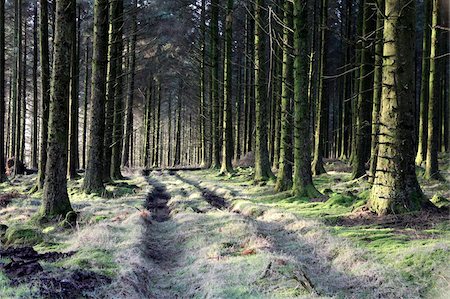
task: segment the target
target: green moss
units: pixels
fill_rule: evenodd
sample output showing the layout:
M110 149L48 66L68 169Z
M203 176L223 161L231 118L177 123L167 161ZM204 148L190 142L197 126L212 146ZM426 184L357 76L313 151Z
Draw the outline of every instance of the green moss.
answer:
M333 193L327 201L325 202L324 207L328 207L339 206L349 207L352 206L355 201L355 198L351 196L346 196L339 194Z
M36 292L35 288L25 284L17 286L12 286L9 279L0 271L0 298L33 298Z
M450 200L439 194L435 194L430 201L436 206L439 208L446 207L450 207Z
M107 250L93 249L82 249L75 254L71 257L65 260L61 261L57 263L58 266L79 268L93 270L91 271L96 271L108 276L113 277L117 274L118 265L115 262L113 253Z
M42 233L38 230L34 228L30 227L12 226L14 227L9 227L6 231L4 238L4 242L6 246L33 246L39 243L43 242Z

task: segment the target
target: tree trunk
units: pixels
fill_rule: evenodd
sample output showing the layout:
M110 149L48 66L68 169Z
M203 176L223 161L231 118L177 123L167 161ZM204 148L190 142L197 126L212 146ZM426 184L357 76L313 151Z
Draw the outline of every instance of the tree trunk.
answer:
M57 0L56 9L56 15L54 51L52 76L49 127L46 173L44 187L43 200L41 205L40 214L42 217L48 219L59 216L63 217L72 210L67 191L67 178L66 180L68 156L69 110L69 96L70 74L66 68L70 63L70 52L73 41L73 32L76 30L75 25L76 11L76 0Z
M68 174L69 179L73 180L73 179L77 178L77 169L79 165L78 148L78 133L79 105L79 57L77 41L77 33L80 29L76 30L74 29L72 33L71 63L70 66L71 77L70 88L70 98L69 131L69 151ZM73 21L74 22L73 27L77 29L77 23L75 18ZM78 26L80 26L80 18L78 18Z
M380 215L396 213L420 209L426 202L417 180L414 159L415 154L414 145L414 87L414 66L415 16L415 2L407 0L386 0L385 5L385 15L383 56L382 95L380 113L380 124L379 151L374 183L369 200L369 208Z
M49 52L48 21L49 17L48 12L48 0L41 0L40 3L39 28L40 58L40 63L41 73L40 77L41 85L41 114L40 137L40 148L39 153L40 157L39 161L38 170L37 187L40 191L43 187L45 177L45 173L47 157L48 132L50 91L50 71Z
M122 158L122 166L130 166L130 161L131 157L130 152L130 142L132 145L133 121L134 90L135 82L136 60L136 51L137 29L137 0L134 0L133 7L134 11L132 15L131 26L131 34L129 58L129 63L128 72L129 70L127 89L127 98L125 120L124 144Z
M265 13L266 7L266 0L257 0L255 3L255 59L255 102L256 129L255 150L255 168L254 179L256 182L265 181L274 177L271 168L267 144L268 132L268 101L266 81L266 49L265 45L266 19Z
M124 126L123 119L124 121L123 112L123 27L124 23L123 16L123 0L117 0L117 11L115 15L115 19L117 31L115 39L116 45L116 72L114 80L115 87L114 90L114 109L113 120L112 149L110 175L112 179L122 179L121 168L120 170L123 142L123 132Z
M22 0L15 0L15 31L14 36L15 58L15 62L13 72L14 82L13 93L14 103L13 107L12 114L14 118L14 137L14 144L13 155L16 160L20 158L21 124L21 81L22 59L21 55L22 51L22 24ZM16 176L16 168L15 168L13 175Z
M103 176L103 156L105 128L105 121L106 77L107 56L108 44L108 0L96 0L94 8L94 37L93 46L92 69L91 108L89 114L90 131L88 143L88 154L87 165L83 188L86 193L104 193Z
M379 120L380 107L382 87L382 67L383 59L382 55L383 47L383 29L384 17L382 13L384 10L384 0L378 1L379 10L377 13L376 34L375 51L375 65L374 74L373 97L372 117L371 142L371 153L369 175L369 182L373 182L375 174L378 157Z
M232 77L233 72L232 65L233 39L232 33L233 15L233 7L234 3L233 0L227 0L227 10L225 30L225 41L224 84L224 89L223 132L222 159L220 174L225 174L233 172L232 160L233 158L233 139L232 108Z
M31 157L31 164L32 168L37 169L38 167L38 106L38 87L37 83L38 53L38 41L37 37L38 31L37 25L38 21L38 12L37 3L35 3L34 8L33 31L33 92L33 117L32 136L31 140L32 144Z
M311 166L313 175L319 175L326 172L323 164L324 144L323 145L324 135L328 133L325 129L325 123L328 116L326 114L327 99L325 94L324 85L324 73L327 53L326 52L327 47L326 34L326 30L328 15L328 0L322 0L321 29L321 44L320 59L319 82L319 91L316 110L316 118L314 142L314 148L313 152L314 158Z
M284 0L283 53L282 75L281 104L281 126L280 149L279 168L275 190L279 192L289 190L292 186L292 142L291 109L293 65L292 58L293 36L289 29L293 27L293 18L292 14L293 10L292 1Z
M84 101L83 114L84 112L83 119L83 130L82 151L82 169L86 169L86 159L87 149L86 147L87 139L88 108L89 90L89 41L87 38L86 42L85 57L85 69L84 92Z
M156 168L160 166L160 161L159 157L160 153L159 149L160 147L160 135L161 127L160 129L161 119L161 104L162 94L161 85L161 81L158 81L158 101L156 107L156 111L155 120L156 124L155 133L155 145L154 143L155 152L153 164L153 167Z
M5 124L5 87L5 0L0 0L0 182L4 182L6 180L5 167L5 136L4 132Z
M426 157L425 178L428 179L434 178L435 179L442 179L442 178L439 172L438 156L439 146L439 130L438 132L439 124L438 119L440 114L439 107L439 87L438 67L436 63L436 55L438 52L438 41L437 30L439 14L439 0L432 0L432 16L430 48L429 74L428 117L428 129L427 148Z
M294 3L294 164L293 187L293 193L298 196L303 197L319 197L320 194L313 185L311 167L311 154L309 116L308 89L308 38L307 5L306 0L295 0Z
M371 131L371 114L373 94L373 68L374 62L371 45L373 40L372 36L376 25L373 9L375 6L375 0L364 0L364 16L362 36L361 63L359 73L359 86L358 99L356 109L356 139L352 164L352 180L366 175L366 170L365 166L370 157Z
M211 79L212 121L212 160L211 167L215 169L220 168L220 145L219 116L220 112L219 110L220 106L219 87L219 33L218 29L219 9L219 0L211 0L211 26L210 30L211 34L210 40L211 54Z
M418 133L419 131L417 153L415 161L418 166L421 166L423 162L425 162L427 154L428 120L428 100L429 92L430 60L429 61L430 53L430 40L431 28L430 30L431 20L432 0L424 0L424 25L423 30L422 53L422 65L420 93L419 116L419 124Z

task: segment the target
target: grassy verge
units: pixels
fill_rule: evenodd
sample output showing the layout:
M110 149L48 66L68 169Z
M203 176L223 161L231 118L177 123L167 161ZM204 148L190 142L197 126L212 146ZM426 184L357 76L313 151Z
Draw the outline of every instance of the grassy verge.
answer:
M147 191L147 183L143 178L135 176L106 186L107 193L102 195L87 195L80 191L82 179L68 182L68 191L73 208L79 215L76 227L68 229L57 224L38 225L33 219L39 207L41 200L41 193L29 194L29 190L34 186L35 176L22 176L12 182L0 184L0 194L15 194L6 207L0 208L0 224L8 226L3 239L4 245L21 246L32 246L38 253L53 252L75 252L75 254L56 262L41 262L44 271L54 272L61 268L67 271L74 271L80 269L92 271L115 279L121 274L119 265L123 259L123 253L135 246L140 241L141 235L142 220L140 213ZM26 286L12 287L4 275L0 273L0 293L10 298L19 298L30 297L33 290Z
M235 209L255 217L261 216L269 209L277 209L290 213L304 219L318 220L331 234L348 242L355 248L360 248L369 255L370 259L379 264L396 270L411 287L417 289L422 296L431 297L438 297L448 295L450 276L449 270L450 250L450 225L448 217L435 218L431 215L413 214L390 221L378 221L377 219L361 221L358 217L358 212L365 203L371 187L363 180L350 181L350 174L344 171L334 169L342 169L341 162L335 162L339 165L331 164L327 165L329 172L315 179L315 184L319 190L327 194L330 198L324 202L316 202L303 198L292 197L289 192L277 193L273 192L273 182L269 182L266 186L254 186L252 180L252 169L240 169L231 177L225 178L217 176L216 172L208 170L195 173L182 173L187 177L200 180L203 186L233 201ZM447 184L435 181L428 182L420 179L423 190L429 198L437 194L448 201L449 188ZM448 178L448 170L444 166L443 175Z

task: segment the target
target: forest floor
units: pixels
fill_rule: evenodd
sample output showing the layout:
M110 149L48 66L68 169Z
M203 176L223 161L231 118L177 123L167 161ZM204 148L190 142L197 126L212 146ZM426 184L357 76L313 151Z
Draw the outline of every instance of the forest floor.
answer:
M78 191L83 179L69 182L69 193L73 207L79 215L76 227L37 224L33 217L39 207L41 194L28 194L35 181L35 175L19 177L12 182L0 185L0 233L3 237L0 249L0 298L262 298L302 298L320 297L351 298L448 298L450 294L450 224L448 212L427 211L398 216L376 217L364 208L370 186L364 179L351 181L348 167L340 161L327 161L328 174L315 178L316 187L328 196L326 202L293 197L288 193L274 193L272 181L262 185L253 185L251 168L238 168L232 176L217 176L217 171L153 171L146 178L137 173L128 173L126 179L107 185L107 193L102 195L86 195ZM448 183L420 181L424 192L439 205L449 205L450 191ZM441 170L445 178L450 181L449 157L443 157Z

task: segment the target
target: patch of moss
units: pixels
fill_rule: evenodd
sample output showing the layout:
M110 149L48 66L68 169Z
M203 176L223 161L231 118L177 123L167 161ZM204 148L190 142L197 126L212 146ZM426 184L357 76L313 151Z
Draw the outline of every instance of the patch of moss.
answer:
M69 258L59 262L58 263L59 266L80 268L98 272L111 277L114 277L117 273L118 266L115 262L113 253L107 250L95 249L88 249L84 250L81 250Z
M324 206L326 207L341 206L348 207L352 206L355 201L355 197L350 196L346 196L341 194L332 193L330 197L325 203Z
M446 207L450 207L450 200L439 194L435 194L430 201L437 207L440 208Z
M4 242L6 246L33 246L43 242L43 237L41 232L34 228L30 227L12 226L14 227L9 227L6 231L4 238Z

